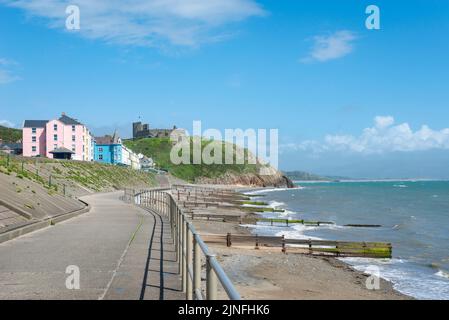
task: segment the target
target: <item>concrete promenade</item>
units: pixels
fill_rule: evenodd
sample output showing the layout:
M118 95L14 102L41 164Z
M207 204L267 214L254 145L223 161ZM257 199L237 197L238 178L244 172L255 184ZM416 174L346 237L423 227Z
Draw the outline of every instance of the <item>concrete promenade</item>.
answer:
M16 239L0 244L0 299L79 299L86 300L111 299L118 300L129 299L133 300L146 299L183 299L185 295L180 292L181 283L168 221L157 213L145 210L118 200L121 192L91 195L81 198L92 206L90 212L56 225L28 234ZM66 286L66 279L72 274L66 274L67 266L78 266L80 273L80 290L69 290Z

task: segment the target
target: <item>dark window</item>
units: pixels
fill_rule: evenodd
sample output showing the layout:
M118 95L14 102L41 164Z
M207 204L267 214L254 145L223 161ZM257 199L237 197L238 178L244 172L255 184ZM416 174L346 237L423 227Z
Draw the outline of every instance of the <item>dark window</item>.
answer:
M54 141L58 141L58 136L56 133L54 136Z
M36 142L36 136L32 136L32 142Z
M100 147L99 150L99 152L103 152L103 148Z
M36 146L32 146L32 152L36 152L37 148L36 150Z
M75 132L75 127L76 129L75 125L72 125L72 131Z
M99 155L99 160L103 160L103 155Z
M56 132L58 128L57 124L54 124L54 129Z
M76 140L76 136L74 135L72 135L72 142L75 142Z
M35 134L37 130L35 129L37 128L32 128L32 133Z

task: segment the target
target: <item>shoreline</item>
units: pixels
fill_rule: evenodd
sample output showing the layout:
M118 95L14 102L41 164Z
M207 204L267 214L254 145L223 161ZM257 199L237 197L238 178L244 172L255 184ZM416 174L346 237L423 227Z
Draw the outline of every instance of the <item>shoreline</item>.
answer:
M208 244L219 260L225 270L244 299L300 300L298 299L327 300L404 300L415 299L394 289L394 284L384 279L380 278L380 290L373 291L366 288L366 280L370 275L357 270L348 263L332 257L323 257L292 253L285 254L277 250L256 250L252 248L229 248L212 244ZM208 234L221 234L225 233L240 234L252 234L251 228L241 226L236 222L206 221L195 220L194 224L196 229L201 233ZM264 189L259 187L229 186L227 187L236 191L249 193ZM266 188L270 190L275 188Z

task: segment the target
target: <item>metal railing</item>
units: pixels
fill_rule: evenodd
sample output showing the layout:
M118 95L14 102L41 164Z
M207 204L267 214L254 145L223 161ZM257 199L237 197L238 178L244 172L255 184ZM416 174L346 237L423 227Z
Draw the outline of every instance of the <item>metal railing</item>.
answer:
M123 199L133 202L137 205L151 209L166 216L169 220L175 246L175 249L180 272L182 276L182 289L186 294L186 300L218 300L218 283L220 283L230 300L242 300L240 295L219 263L216 257L209 249L184 212L177 204L173 197L169 192L172 189L163 189L137 190L126 189ZM202 258L204 255L206 262L206 278L205 295L203 294L202 283Z

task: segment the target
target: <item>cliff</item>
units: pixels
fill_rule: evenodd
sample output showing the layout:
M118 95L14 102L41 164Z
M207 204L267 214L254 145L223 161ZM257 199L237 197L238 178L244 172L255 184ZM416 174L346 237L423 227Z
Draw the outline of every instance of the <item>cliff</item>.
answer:
M253 173L243 174L237 174L229 172L221 176L222 177L214 178L200 177L196 179L196 183L203 184L233 185L237 185L255 187L266 187L293 188L294 186L291 180L280 172L276 172L275 174L271 175L262 175Z

